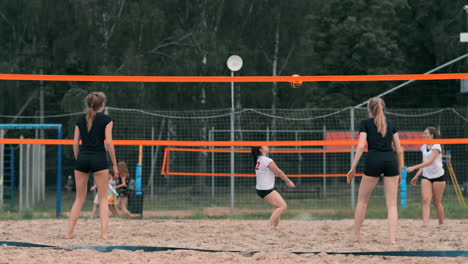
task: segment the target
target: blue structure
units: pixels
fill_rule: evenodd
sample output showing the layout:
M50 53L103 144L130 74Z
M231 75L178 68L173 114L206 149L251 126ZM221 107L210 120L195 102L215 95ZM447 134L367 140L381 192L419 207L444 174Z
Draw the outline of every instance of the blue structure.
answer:
M25 130L29 129L39 129L44 130L57 129L57 139L63 139L63 130L61 124L0 124L0 130L9 129L21 129ZM63 159L62 161L63 151L63 146L58 144L57 159L57 184L56 207L56 216L59 217L61 213L62 201L62 184L63 186L62 179L62 167Z
M402 172L402 176L401 174L402 180L400 185L401 189L401 206L405 208L407 207L407 175L406 166L404 166Z

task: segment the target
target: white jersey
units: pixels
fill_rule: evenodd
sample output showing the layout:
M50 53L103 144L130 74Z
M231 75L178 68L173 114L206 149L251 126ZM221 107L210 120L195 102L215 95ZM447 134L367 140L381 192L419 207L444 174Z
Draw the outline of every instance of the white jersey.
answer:
M434 179L440 177L444 175L444 172L442 160L442 149L440 144L433 144L430 150L428 152L426 144L421 147L421 149L423 158L423 162L430 160L430 158L435 150L439 150L439 153L433 163L428 166L423 168L423 176L429 179Z
M255 167L256 173L256 189L259 190L270 190L274 188L275 182L275 175L273 171L268 167L273 160L265 156L259 156L257 160L257 163Z

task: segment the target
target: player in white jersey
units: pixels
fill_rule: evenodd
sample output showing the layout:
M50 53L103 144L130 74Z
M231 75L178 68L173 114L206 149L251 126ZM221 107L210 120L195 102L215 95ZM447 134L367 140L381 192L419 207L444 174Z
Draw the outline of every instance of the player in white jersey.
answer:
M268 226L273 228L278 226L281 215L287 210L287 204L279 193L275 189L275 176L277 175L284 180L288 187L295 188L294 184L276 164L273 160L268 157L269 149L266 145L261 147L253 147L251 150L255 167L256 175L256 191L257 195L276 208L272 214L268 224Z
M421 189L423 201L423 224L428 226L430 218L430 206L432 201L436 208L439 224L443 224L445 219L444 207L442 203L443 196L446 186L446 185L442 160L442 146L439 144L426 144L421 147L423 163L418 164L407 168L408 173L418 170L415 176L411 181L411 185L416 185L419 177L422 175L421 185ZM424 130L424 139L435 139L440 138L440 133L435 127L429 127Z

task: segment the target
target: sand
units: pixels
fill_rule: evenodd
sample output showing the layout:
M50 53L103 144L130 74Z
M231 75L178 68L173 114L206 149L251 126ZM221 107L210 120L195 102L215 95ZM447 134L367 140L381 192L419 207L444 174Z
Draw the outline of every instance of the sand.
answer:
M64 250L36 248L20 248L0 246L0 263L152 263L329 263L397 263L401 264L412 263L452 263L468 263L468 258L430 258L329 255L323 253L316 255L297 255L289 253L294 251L335 252L363 251L468 250L468 220L448 220L446 225L438 226L435 221L428 227L422 227L422 221L414 220L400 220L399 241L397 245L390 245L388 241L388 230L386 220L366 220L363 230L362 242L353 244L351 237L352 220L326 221L296 221L292 220L282 221L279 228L272 230L265 227L266 221L230 220L144 220L110 219L111 240L104 241L99 238L99 221L95 219L79 219L75 240L64 240L62 237L67 224L67 220L44 220L0 221L0 240L25 242L61 246L85 246L108 245L177 247L222 250L262 251L256 254L222 253L209 253L190 251L146 252L133 252L118 250L109 253L105 253L89 250Z

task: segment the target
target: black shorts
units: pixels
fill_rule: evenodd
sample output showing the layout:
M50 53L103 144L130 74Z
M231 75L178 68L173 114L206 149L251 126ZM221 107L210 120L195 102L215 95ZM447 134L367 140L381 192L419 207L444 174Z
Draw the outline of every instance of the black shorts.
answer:
M76 170L82 172L86 173L93 172L91 173L97 172L103 170L109 169L107 160L107 156L106 152L96 152L92 153L84 152L80 152L76 161Z
M422 176L422 180L423 179L430 181L431 183L436 182L445 182L445 175L444 175L440 176L441 177L431 179L424 176Z
M271 193L277 189L275 188L267 190L260 190L256 189L256 192L259 197L263 199Z
M367 154L367 158L364 171L364 175L374 177L380 177L383 173L383 176L390 177L401 175L398 168L398 162L396 156L394 152L370 152Z

